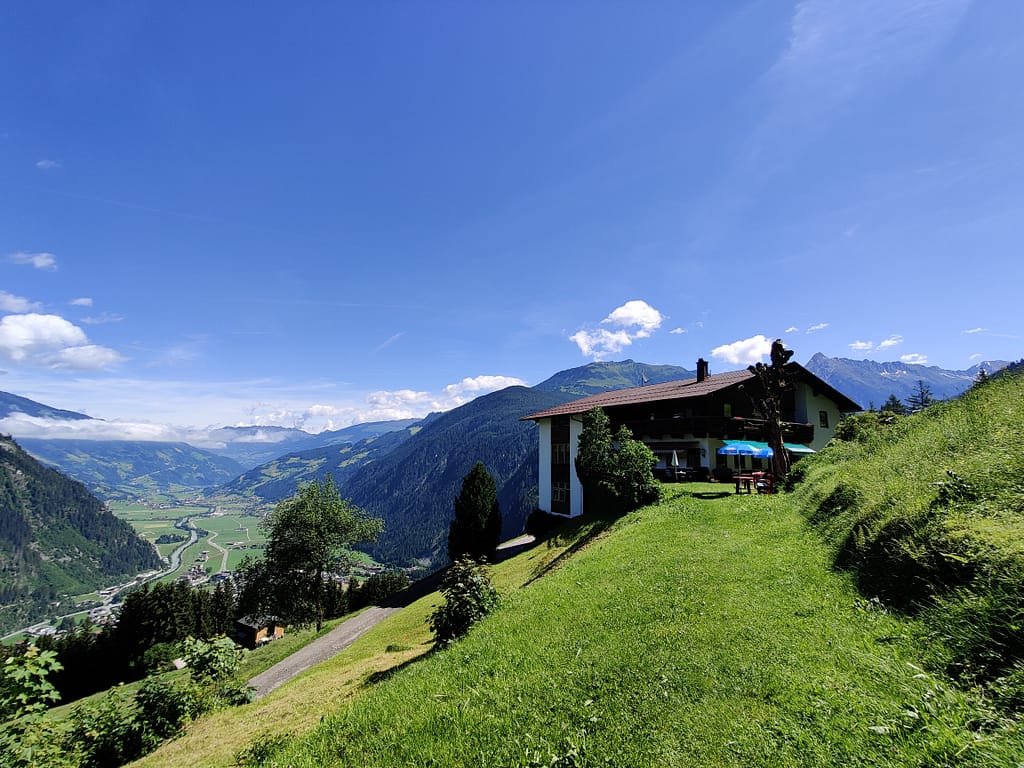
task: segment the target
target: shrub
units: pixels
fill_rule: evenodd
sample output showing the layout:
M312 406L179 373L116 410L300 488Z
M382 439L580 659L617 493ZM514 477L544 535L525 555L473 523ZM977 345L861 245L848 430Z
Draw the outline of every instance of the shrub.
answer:
M556 516L538 508L533 511L527 519L525 526L525 532L539 539L546 537L553 529L562 523L565 519Z
M497 592L491 584L488 570L484 564L468 558L461 558L454 563L445 574L440 587L446 601L430 615L429 625L438 645L445 646L467 633L471 627L492 611L498 604Z
M63 764L59 741L61 736L56 725L43 719L48 706L59 699L56 689L48 679L48 675L62 668L53 651L41 650L36 645L28 645L23 652L8 656L0 670L0 721L11 720L0 727L0 755L3 755L4 765L13 767Z

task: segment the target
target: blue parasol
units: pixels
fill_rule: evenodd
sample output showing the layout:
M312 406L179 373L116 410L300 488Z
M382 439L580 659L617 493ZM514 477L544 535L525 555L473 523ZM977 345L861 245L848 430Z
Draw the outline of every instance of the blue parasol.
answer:
M722 455L729 455L750 456L758 458L769 458L773 457L774 453L773 449L765 443L754 441L746 441L726 440L724 445L717 450L717 454Z

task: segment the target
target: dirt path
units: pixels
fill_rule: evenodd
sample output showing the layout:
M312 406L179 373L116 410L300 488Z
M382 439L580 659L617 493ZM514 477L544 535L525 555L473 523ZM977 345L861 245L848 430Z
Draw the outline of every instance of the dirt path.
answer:
M261 698L302 672L334 656L349 646L362 635L381 621L414 601L438 588L441 574L437 573L412 585L407 589L391 597L380 606L373 606L340 624L327 634L315 640L262 673L249 680L248 684L256 689L256 699ZM506 559L533 545L535 539L527 534L500 544L497 560Z
M248 684L256 689L256 698L261 698L302 672L331 657L345 649L363 634L385 618L400 610L401 606L382 607L374 606L342 623L329 632L250 680Z

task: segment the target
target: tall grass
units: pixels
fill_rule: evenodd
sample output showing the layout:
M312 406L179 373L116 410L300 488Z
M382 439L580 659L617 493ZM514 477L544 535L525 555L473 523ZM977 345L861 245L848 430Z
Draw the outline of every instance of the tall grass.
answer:
M862 588L903 610L921 613L942 648L950 671L981 682L998 681L1005 688L1007 677L1024 676L1024 487L1024 375L994 378L957 400L934 405L923 412L886 426L875 414L862 417L860 430L850 430L852 440L834 443L798 466L799 483L794 496L807 516L832 545L836 564L854 571Z

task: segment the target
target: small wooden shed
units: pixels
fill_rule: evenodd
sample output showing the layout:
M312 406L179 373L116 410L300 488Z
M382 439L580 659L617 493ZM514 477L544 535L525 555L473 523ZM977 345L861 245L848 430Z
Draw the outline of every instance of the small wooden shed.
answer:
M246 648L253 649L282 637L285 630L285 623L279 618L272 615L246 615L236 621L235 641Z

